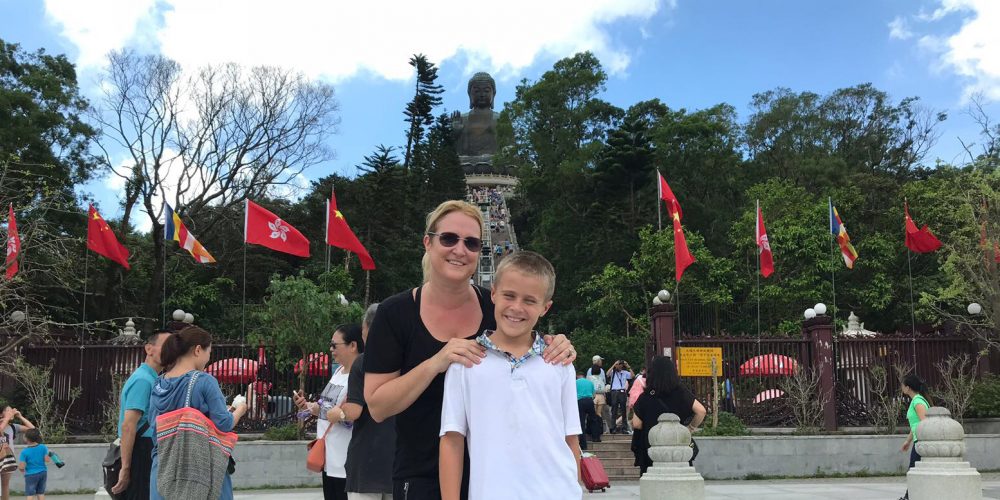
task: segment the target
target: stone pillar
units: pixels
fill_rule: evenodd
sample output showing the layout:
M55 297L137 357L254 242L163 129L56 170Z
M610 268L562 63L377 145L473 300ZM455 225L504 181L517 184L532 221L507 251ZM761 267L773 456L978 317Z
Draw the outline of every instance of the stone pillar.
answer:
M652 320L651 323L652 333L651 338L655 347L653 355L663 355L676 359L676 319L677 313L672 304L662 304L653 306L650 310ZM652 357L647 360L647 366Z
M649 455L654 463L640 479L640 500L659 500L668 498L672 500L705 500L704 478L687 462L692 458L693 450L690 446L691 434L687 427L681 424L677 415L670 413L659 415L657 424L649 430Z
M833 334L834 324L830 316L822 315L806 321L803 325L806 337L812 341L812 367L817 373L819 377L819 394L823 402L823 429L829 431L837 430L837 417L836 413L837 405L835 386L835 365L833 343Z
M965 451L964 430L961 424L951 418L948 409L941 407L932 407L927 410L927 418L918 425L916 449L921 458L907 474L907 484L910 500L937 500L946 498L952 500L978 500L983 498L980 474L964 460Z

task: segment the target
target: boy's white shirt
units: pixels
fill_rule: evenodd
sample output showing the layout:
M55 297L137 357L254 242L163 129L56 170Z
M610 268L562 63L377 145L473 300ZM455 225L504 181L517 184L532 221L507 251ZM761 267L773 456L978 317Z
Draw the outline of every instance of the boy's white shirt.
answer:
M487 355L480 364L468 369L457 363L451 365L446 373L440 436L452 431L466 436L471 468L469 499L474 500L524 498L552 498L565 499L582 498L582 490L579 484L576 459L566 442L566 437L582 433L576 396L575 371L573 366L550 365L537 355L530 357L512 371L512 364L503 354L493 350L487 350Z

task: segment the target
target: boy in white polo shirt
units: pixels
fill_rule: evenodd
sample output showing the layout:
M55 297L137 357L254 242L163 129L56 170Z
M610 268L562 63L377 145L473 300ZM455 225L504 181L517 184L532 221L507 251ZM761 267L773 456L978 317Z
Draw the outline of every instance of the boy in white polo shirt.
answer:
M446 373L442 414L439 464L442 500L459 500L466 442L468 442L470 462L469 500L504 499L582 499L582 489L579 482L579 459L581 452L578 439L581 430L573 365L558 366L545 363L541 356L546 344L541 336L532 329L551 306L555 282L555 270L545 258L535 252L519 251L504 258L497 269L491 294L495 307L496 331L484 331L476 340L487 349L487 355L479 365L469 368L455 362Z

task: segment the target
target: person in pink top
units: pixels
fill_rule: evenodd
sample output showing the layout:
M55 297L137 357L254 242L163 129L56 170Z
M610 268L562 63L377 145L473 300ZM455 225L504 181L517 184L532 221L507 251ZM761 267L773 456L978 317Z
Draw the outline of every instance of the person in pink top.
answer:
M631 410L634 406L635 402L645 389L646 384L645 375L646 370L643 368L636 378L629 392L627 403L629 409Z

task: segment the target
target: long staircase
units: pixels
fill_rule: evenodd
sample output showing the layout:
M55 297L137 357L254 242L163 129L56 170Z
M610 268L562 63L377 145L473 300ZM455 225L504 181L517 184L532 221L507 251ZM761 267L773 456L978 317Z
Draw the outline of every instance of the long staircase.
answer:
M595 455L599 458L604 466L613 487L616 482L627 481L637 481L639 477L639 468L634 465L634 455L631 450L631 435L613 434L603 434L601 442L592 442L588 439L588 447L586 451Z

